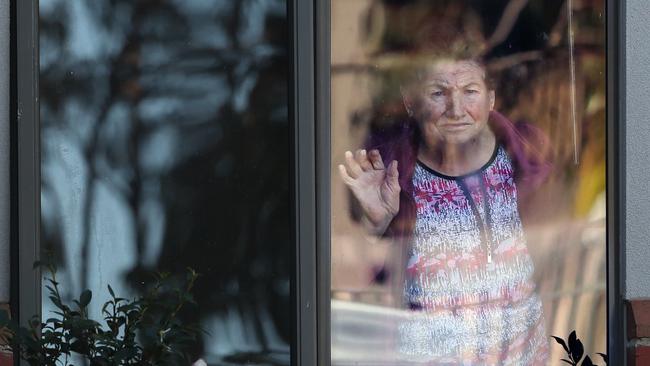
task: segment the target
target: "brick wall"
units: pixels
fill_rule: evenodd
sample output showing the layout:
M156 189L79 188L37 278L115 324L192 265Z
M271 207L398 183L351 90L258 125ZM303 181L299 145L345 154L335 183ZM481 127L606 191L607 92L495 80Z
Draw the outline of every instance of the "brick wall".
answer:
M646 366L650 365L650 299L636 299L628 301L628 317L627 321L628 331L628 366Z
M2 348L1 350L0 348L0 366L13 366L13 355L11 351L7 349Z

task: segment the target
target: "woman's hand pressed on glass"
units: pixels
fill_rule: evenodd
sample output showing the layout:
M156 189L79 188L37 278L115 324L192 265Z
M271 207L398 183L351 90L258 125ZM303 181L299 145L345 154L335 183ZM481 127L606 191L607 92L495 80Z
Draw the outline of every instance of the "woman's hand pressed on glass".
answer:
M345 151L345 165L339 164L339 171L342 178L362 207L364 214L374 234L382 234L386 229L399 210L399 195L401 190L398 179L397 161L392 161L386 168L378 150L357 150L354 155L351 151Z

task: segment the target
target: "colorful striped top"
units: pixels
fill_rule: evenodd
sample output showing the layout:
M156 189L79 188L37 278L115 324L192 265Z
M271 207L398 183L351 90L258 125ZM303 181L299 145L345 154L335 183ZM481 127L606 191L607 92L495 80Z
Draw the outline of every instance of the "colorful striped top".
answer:
M405 303L413 310L411 317L399 326L399 351L406 359L433 365L542 365L546 363L548 344L541 303L532 280L533 268L517 206L517 191L514 180L512 161L502 147L496 147L491 159L480 169L472 173L457 177L446 176L418 162L413 175L413 194L417 208L415 228L409 251L404 292Z

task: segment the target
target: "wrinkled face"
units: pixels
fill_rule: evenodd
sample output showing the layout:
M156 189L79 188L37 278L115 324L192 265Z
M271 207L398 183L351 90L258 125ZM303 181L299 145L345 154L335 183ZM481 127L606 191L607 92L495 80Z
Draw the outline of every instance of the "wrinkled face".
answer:
M443 61L434 62L421 76L416 84L405 94L404 100L406 105L412 112L418 123L425 141L440 142L447 144L463 144L471 141L479 137L488 130L487 124L489 113L494 106L495 95L493 90L488 89L485 79L485 70L478 64L471 61Z

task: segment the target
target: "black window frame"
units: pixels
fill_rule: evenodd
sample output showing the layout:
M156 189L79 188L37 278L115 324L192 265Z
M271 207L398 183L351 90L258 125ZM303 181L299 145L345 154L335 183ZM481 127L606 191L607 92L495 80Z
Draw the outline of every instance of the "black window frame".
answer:
M39 268L34 268L34 263L40 259L40 129L38 95L39 58L38 39L38 1L10 0L11 17L10 84L10 99L11 173L10 182L11 186L10 219L11 280L10 301L12 316L23 324L27 324L33 314L40 314L41 294L41 277Z
M295 175L292 188L295 256L292 290L294 325L291 360L293 365L330 365L330 180L330 5L330 0L288 0L289 37L291 45L290 122L293 145L292 169ZM41 273L32 264L40 258L40 158L38 14L38 0L10 0L11 20L10 80L11 192L10 212L11 228L11 315L25 325L33 314L40 314L41 296ZM626 359L625 316L623 276L625 272L625 124L617 121L625 121L625 1L606 0L607 58L607 302L608 325L607 348L611 365L624 365Z
M625 123L626 119L625 100L626 83L625 78L625 30L626 20L625 1L606 0L606 104L606 145L606 185L607 193L606 252L607 256L606 267L607 329L607 352L610 365L627 365L626 318L626 309L624 295L625 252L625 189L626 185L625 174Z

